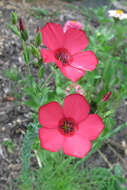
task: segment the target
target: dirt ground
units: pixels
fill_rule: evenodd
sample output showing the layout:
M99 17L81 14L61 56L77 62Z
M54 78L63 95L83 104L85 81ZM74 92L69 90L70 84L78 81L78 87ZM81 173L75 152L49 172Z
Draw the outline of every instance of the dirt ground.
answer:
M32 111L26 107L21 104L23 97L21 96L19 87L13 82L7 79L3 74L6 69L16 68L23 73L26 69L25 64L23 58L23 52L20 44L13 33L8 29L7 23L10 23L10 17L11 11L17 11L18 15L22 17L24 21L27 28L29 28L30 34L30 39L35 33L35 29L37 25L42 26L45 24L46 20L58 22L62 24L68 19L77 20L84 22L85 17L78 11L81 6L81 2L75 2L75 8L71 9L73 8L69 4L59 0L54 0L52 4L52 0L47 0L30 3L24 3L22 1L4 0L0 0L0 190L6 190L10 189L17 190L15 186L15 179L19 176L21 169L20 152L21 154L21 146L23 138L27 125L31 120L32 115ZM110 141L104 144L101 150L102 156L100 152L96 152L89 160L87 163L89 163L90 167L96 166L108 167L112 167L114 164L119 163L123 166L124 174L127 178L127 154L125 151L126 148L122 145L124 141L127 147L127 128L126 128L113 137ZM127 120L127 99L121 103L121 104L116 112L115 121L116 119L116 126L123 123ZM31 8L32 6L36 7L40 7L44 9L48 9L52 16L43 17L39 18L32 14ZM19 98L13 98L16 92L19 92ZM10 142L10 149L4 142ZM105 156L108 161L108 163L104 158Z

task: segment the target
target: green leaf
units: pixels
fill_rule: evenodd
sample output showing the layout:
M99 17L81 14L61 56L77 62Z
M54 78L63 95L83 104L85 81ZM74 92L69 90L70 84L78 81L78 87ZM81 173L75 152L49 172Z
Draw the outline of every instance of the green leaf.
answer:
M123 171L122 167L118 164L116 165L115 165L114 169L115 175L120 176L118 177L122 177L123 173Z
M23 104L31 108L36 111L37 111L37 107L36 103L32 100L27 101L23 102Z
M63 95L64 94L64 90L60 87L58 86L56 89L57 96L58 95Z
M34 86L33 85L33 84L31 85L34 87L28 88L30 87L25 88L24 91L29 98L29 100L23 102L24 104L30 107L36 112L37 112L39 107L40 107L41 98L42 94L41 94L37 91L38 89Z
M10 80L17 81L21 80L21 76L22 77L20 72L15 68L10 68L12 69L5 70L3 74L4 74L4 76L8 77Z
M1 143L6 146L9 153L13 153L14 149L16 148L16 144L10 139L6 140L5 140Z
M28 39L28 33L26 29L25 28L23 32L21 32L21 36L24 41L27 41Z

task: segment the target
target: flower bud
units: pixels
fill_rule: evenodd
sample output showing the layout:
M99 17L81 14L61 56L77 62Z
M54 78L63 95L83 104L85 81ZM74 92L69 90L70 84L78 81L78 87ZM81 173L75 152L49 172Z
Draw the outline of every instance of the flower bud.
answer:
M21 35L24 41L26 41L28 38L28 33L26 29L25 28L23 32L21 32Z
M80 85L77 85L73 88L75 88L75 92L80 94L83 95L84 93L84 91Z
M19 24L20 30L22 33L25 29L23 22L21 18L19 18Z
M40 46L41 42L42 42L41 38L41 34L42 33L38 32L35 38L36 46Z
M22 18L17 19L19 20L19 26L21 34L23 40L26 41L28 38L28 34L27 30L26 30L22 20Z
M65 90L65 95L69 95L71 90L70 86L69 88L68 86Z
M78 21L74 21L68 20L65 24L63 29L65 33L68 29L72 28L80 30L82 29L82 24Z
M110 90L109 92L108 92L104 95L103 100L105 102L109 99L112 93Z
M37 34L40 30L40 27L38 26L37 25L35 33Z
M30 49L32 54L33 54L34 57L39 58L39 49L35 47L31 44L31 45Z
M18 17L17 16L16 12L12 12L11 17L12 24L16 25Z

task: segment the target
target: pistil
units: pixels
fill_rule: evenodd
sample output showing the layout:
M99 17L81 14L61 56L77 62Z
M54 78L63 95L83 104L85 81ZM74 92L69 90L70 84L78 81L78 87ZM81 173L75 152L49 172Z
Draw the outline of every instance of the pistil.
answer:
M77 128L75 124L74 120L73 120L69 118L70 119L62 119L59 124L59 130L62 135L67 136L73 136Z
M70 53L69 53L67 49L63 48L59 48L61 49L57 49L55 53L55 56L57 60L61 61L63 65L67 65L68 63L72 61L72 57Z

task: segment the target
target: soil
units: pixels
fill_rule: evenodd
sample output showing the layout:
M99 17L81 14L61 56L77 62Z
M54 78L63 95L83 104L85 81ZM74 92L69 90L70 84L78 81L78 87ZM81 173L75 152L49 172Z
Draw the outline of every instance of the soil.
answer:
M10 15L12 11L17 11L18 15L22 17L26 25L30 32L30 39L35 33L36 25L43 26L47 20L52 21L58 22L62 24L67 20L78 20L82 22L84 21L85 17L79 13L79 9L83 3L87 2L89 1L76 1L73 3L73 7L68 3L63 1L58 0L52 1L53 0L35 1L27 2L23 3L24 1L1 0L0 3L0 69L0 190L7 190L9 189L18 190L15 185L16 180L20 173L21 169L21 160L20 162L21 146L22 142L27 125L31 121L32 115L32 110L22 105L22 100L21 91L18 86L13 82L7 79L3 73L8 69L16 68L23 73L26 71L25 63L23 59L23 52L20 43L12 32L8 28L7 23L10 23ZM87 163L91 167L111 167L118 163L122 165L124 172L124 176L127 176L127 128L126 128L117 134L109 141L105 143L101 149L101 153L105 156L103 157L98 151L91 157ZM127 102L125 99L121 104L116 112L115 121L116 119L116 126L123 123L127 120ZM40 19L35 16L31 10L31 7L40 7L44 9L48 9L52 16L42 17ZM11 149L3 142L7 142L11 140ZM19 96L17 99L15 96L17 91ZM35 72L36 74L36 68L33 68ZM107 158L108 162L103 158Z

